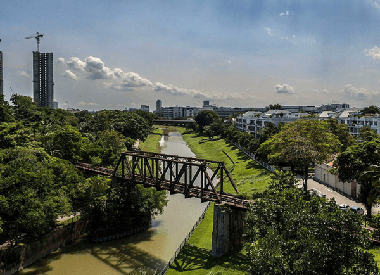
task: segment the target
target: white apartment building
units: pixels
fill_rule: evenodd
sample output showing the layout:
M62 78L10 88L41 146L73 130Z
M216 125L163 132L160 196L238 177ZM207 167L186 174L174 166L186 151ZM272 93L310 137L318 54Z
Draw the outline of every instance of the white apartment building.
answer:
M301 118L310 115L307 113L301 113L297 112L295 113L285 110L270 110L265 113L249 111L244 114L236 118L236 127L241 131L251 133L255 135L255 137L259 137L259 133L261 129L269 123L273 123L277 127L281 123L289 123Z
M348 125L349 130L350 134L351 134L356 137L359 135L359 129L365 126L372 128L370 129L376 130L377 134L380 134L380 117L378 114L372 115L361 115L360 110L361 109L350 109L342 112L337 118L339 123Z

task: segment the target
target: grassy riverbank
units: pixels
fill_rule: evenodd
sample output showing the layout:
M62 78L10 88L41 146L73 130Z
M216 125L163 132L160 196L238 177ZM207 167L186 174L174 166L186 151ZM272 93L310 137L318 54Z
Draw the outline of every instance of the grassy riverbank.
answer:
M216 274L246 274L249 267L249 263L244 251L236 251L220 258L214 258L211 256L212 242L213 218L213 207L210 207L206 214L204 219L195 231L167 273L168 275L185 274L203 274L207 275ZM245 194L250 198L255 191L261 191L265 189L269 181L270 173L257 164L236 148L222 139L212 140L198 135L194 133L187 132L182 127L181 131L185 140L193 152L200 158L220 161L224 161L227 168L231 173L240 193ZM225 184L225 192L235 193L231 185Z
M139 148L143 151L153 152L156 153L160 153L160 147L159 142L163 134L163 128L155 128L153 131L153 133L149 135L145 141L139 143Z

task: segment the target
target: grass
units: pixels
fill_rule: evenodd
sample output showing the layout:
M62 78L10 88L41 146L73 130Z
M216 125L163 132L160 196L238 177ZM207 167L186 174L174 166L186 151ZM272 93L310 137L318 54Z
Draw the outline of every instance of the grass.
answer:
M212 160L223 161L228 171L230 171L233 179L238 189L240 194L245 194L251 199L253 192L260 192L264 191L270 178L270 173L242 152L232 144L228 143L223 139L217 139L209 140L209 139L194 133L183 132L183 137L191 149L196 155L199 158ZM235 193L231 185L225 183L224 191L230 193Z
M244 250L231 252L220 258L215 258L211 257L212 243L213 219L213 204L206 213L205 217L193 234L176 259L167 273L168 275L185 274L198 274L202 275L221 274L247 274L249 266L249 261L245 254ZM263 191L269 183L270 173L260 166L231 144L222 139L211 140L193 133L188 132L183 128L177 129L182 133L184 139L197 157L211 160L224 161L227 169L232 172L232 176L241 194L247 194L250 198L254 192ZM233 187L229 184L225 184L224 191L234 193Z
M160 147L159 142L163 133L163 128L155 128L152 134L150 134L144 142L140 142L139 147L142 151L146 151L150 152L159 153L160 151Z

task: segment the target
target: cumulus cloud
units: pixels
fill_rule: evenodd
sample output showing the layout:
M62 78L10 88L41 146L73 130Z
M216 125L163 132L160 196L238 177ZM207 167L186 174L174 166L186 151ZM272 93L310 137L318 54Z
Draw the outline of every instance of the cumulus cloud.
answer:
M283 13L278 14L282 17L288 17L289 15L289 11L287 11Z
M82 61L77 57L71 57L70 60L67 61L66 64L70 69L77 70L84 70L86 63ZM64 60L63 57L62 59ZM60 59L59 57L58 59Z
M61 57L57 59L57 62L60 63L65 63L65 59Z
M28 77L26 78L30 78L32 76L25 71L18 71L18 75Z
M91 102L87 102L81 101L83 102L79 102L79 103L75 105L84 106L98 106L99 104Z
M59 62L65 64L69 69L65 71L64 76L76 80L84 78L94 80L102 79L105 87L118 91L131 91L140 88L147 88L152 89L157 92L161 92L177 96L188 96L193 98L210 99L230 100L239 99L251 99L251 96L245 96L235 93L229 93L205 92L200 90L180 88L170 84L166 84L159 82L154 83L134 72L125 72L119 68L112 69L105 66L104 62L98 57L89 56L83 61L76 57L72 57L67 61L63 58L58 58Z
M155 84L154 90L157 92L163 92L168 93L172 95L178 96L179 95L187 95L194 98L210 98L206 93L196 90L192 89L188 89L178 88L175 86L170 84L166 85L162 83L158 82Z
M115 76L113 71L109 68L104 66L104 63L100 58L96 57L90 56L86 58L84 63L85 63L84 69L87 73L87 78L92 79L110 79L114 77Z
M365 49L364 52L366 56L369 56L373 58L374 59L380 59L380 48L379 48L376 46L371 49Z
M273 31L274 30L266 27L264 27L264 28L269 36L274 36Z
M348 98L362 100L366 100L371 98L374 96L378 96L379 93L377 92L370 92L363 88L355 88L353 85L349 84L350 85L346 85L343 90L340 91L340 93L343 97Z
M289 94L293 94L295 93L294 88L286 84L281 85L279 84L274 87L276 92L278 93Z
M65 77L67 77L74 80L78 80L79 79L77 75L76 75L72 72L70 70L66 70L64 74L62 75Z
M137 73L131 72L129 72L125 73L120 70L122 72L117 72L121 75L117 77L122 78L122 83L119 85L115 85L114 88L118 90L130 90L131 88L135 88L147 86L153 86L153 84L147 79L140 77Z

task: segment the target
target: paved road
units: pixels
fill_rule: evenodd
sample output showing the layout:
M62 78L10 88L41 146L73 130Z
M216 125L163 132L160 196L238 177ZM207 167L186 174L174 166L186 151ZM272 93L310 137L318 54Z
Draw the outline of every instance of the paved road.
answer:
M316 189L326 196L327 199L335 198L336 202L339 204L349 204L347 205L361 207L365 210L365 208L363 204L362 203L358 203L346 197L331 189L326 186L315 181L311 179L308 179L308 189ZM372 213L376 214L380 212L380 208L378 205L374 205L376 206L372 208Z

